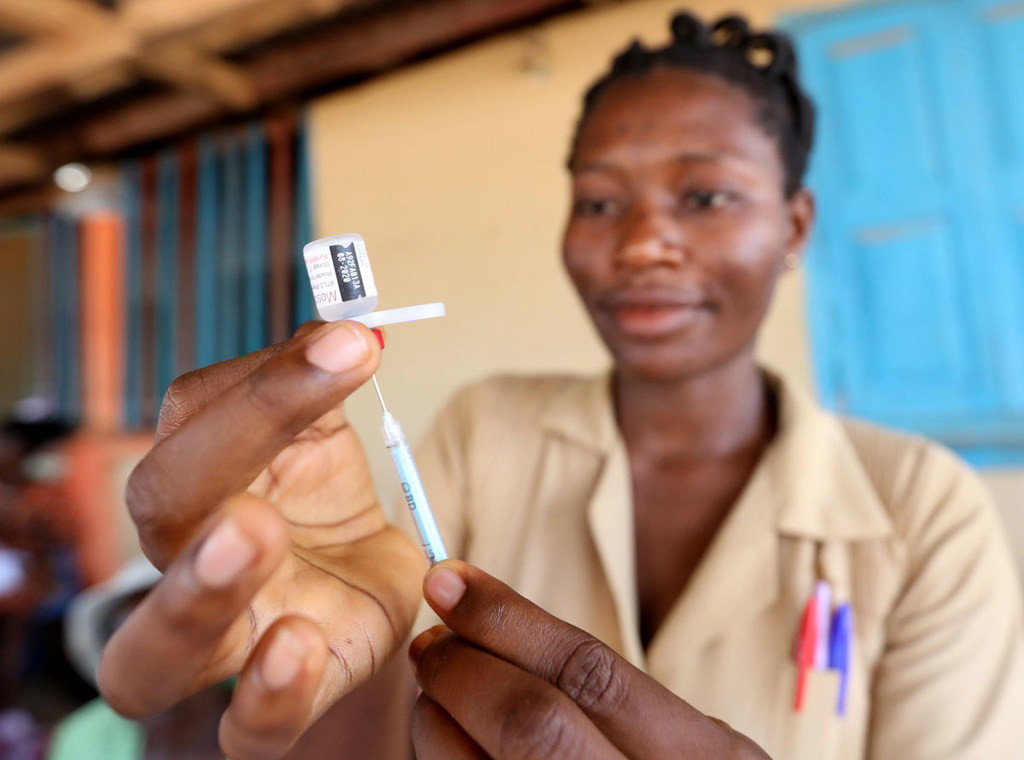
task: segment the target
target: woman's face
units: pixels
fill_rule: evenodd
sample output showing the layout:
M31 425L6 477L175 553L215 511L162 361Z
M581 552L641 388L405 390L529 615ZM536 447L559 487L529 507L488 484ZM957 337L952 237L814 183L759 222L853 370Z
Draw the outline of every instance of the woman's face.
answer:
M754 104L746 93L720 79L684 70L664 68L610 85L587 118L577 141L571 169L573 206L564 237L563 251L566 267L598 331L615 358L619 371L652 379L680 379L708 371L746 352L750 353L787 253L800 254L813 219L813 200L804 190L789 200L784 195L784 170L777 143L754 121Z

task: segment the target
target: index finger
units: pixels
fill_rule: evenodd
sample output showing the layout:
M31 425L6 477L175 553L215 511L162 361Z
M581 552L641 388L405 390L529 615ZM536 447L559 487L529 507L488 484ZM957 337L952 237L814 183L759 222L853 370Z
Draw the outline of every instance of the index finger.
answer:
M686 749L695 757L732 757L742 737L723 724L710 728L708 718L586 632L551 615L481 570L464 562L448 560L433 566L424 579L424 596L445 623L459 637L546 680L570 697L612 743L632 757L692 756L680 751Z
M211 400L239 382L285 348L317 329L323 322L310 322L301 324L290 339L254 352L193 370L177 378L167 390L162 401L157 422L156 440L160 441L171 434L200 409L208 404Z
M174 432L157 443L130 476L126 496L144 550L157 567L163 567L181 550L217 505L233 494L243 491L295 436L346 398L355 388L367 381L379 362L379 347L370 330L355 322L330 323L299 339L293 340L194 414Z

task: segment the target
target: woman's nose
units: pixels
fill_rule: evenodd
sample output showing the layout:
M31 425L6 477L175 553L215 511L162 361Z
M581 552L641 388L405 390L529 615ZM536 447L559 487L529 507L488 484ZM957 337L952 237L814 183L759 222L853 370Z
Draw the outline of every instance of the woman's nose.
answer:
M622 266L633 268L641 268L658 265L676 265L682 262L683 256L682 233L664 213L654 209L639 209L633 213L627 223L627 227L618 251L617 262Z

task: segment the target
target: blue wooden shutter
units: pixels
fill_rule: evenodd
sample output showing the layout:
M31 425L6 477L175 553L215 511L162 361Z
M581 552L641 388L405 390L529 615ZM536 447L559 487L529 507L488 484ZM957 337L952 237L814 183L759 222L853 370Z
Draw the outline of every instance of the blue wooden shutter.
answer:
M820 109L820 132L809 180L819 197L819 226L808 262L811 329L819 390L825 402L841 411L932 435L962 449L990 446L1024 449L1024 419L1013 419L1021 409L1024 323L1015 294L1021 292L1021 227L1018 221L1016 244L1007 222L1022 204L1009 196L1021 189L1019 169L1007 166L1007 156L1024 154L1024 96L1019 76L1024 56L1015 41L1024 39L1019 26L1024 21L997 3L961 2L916 2L870 6L794 19L791 24L801 53L805 79ZM1004 89L1016 92L1015 113L995 114L994 105L1007 109L1000 79ZM983 48L999 75L983 71Z

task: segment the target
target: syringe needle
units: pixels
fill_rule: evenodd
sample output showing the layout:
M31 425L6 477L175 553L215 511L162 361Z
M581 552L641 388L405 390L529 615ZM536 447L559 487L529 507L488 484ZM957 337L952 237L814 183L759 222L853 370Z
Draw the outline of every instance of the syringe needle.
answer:
M386 447L395 466L406 502L412 514L427 560L432 564L447 558L447 553L404 433L399 422L386 408L375 374L372 378L383 412L382 433Z
M372 381L381 406L383 412L387 413L387 409L375 374L372 374Z

